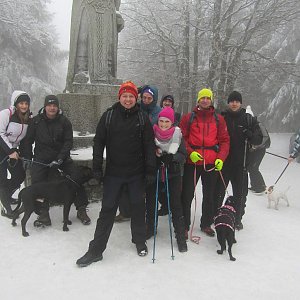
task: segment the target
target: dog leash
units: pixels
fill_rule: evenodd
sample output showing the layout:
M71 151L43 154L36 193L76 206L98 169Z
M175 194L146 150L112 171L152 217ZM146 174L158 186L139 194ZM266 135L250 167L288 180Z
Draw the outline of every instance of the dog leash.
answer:
M47 164L40 162L28 159L21 157L20 159L24 161L25 162L29 162L35 164L41 165L42 166L49 167L50 165L51 164Z
M288 162L284 169L279 176L274 185L276 185L279 180L282 176L283 174L286 170L289 165L289 164Z
M289 159L287 158L276 154L266 151L267 154L277 157L281 158L285 160Z
M199 244L201 237L199 236L193 235L194 226L195 224L195 220L197 208L196 188L197 183L196 168L196 164L194 164L194 197L194 213L192 225L190 233L190 240L195 243L198 244Z
M66 178L75 184L79 187L81 186L77 183L77 182L72 179L70 175L64 173L63 170L62 170L58 168L57 170L60 174L62 176Z

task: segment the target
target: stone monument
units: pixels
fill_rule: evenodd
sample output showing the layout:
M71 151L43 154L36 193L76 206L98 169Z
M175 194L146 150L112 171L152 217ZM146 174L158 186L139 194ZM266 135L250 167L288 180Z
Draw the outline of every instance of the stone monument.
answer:
M78 155L72 157L78 165L92 166L92 154L90 148L83 151L85 155L81 156L82 150L75 149L92 146L93 135L100 118L105 110L117 101L118 92L121 81L117 79L117 56L118 34L124 27L124 22L122 17L119 12L120 0L73 0L71 24L69 62L65 92L56 96L60 99L61 107L64 113L70 120L73 126L73 130L79 132L78 136L74 136L74 154ZM93 186L85 186L90 200L97 199L101 199L102 191L99 185Z
M124 22L122 17L119 12L120 0L74 0L72 10L70 44L69 61L65 93L58 95L63 110L72 123L74 131L78 131L82 136L88 133L94 133L99 119L103 112L117 100L117 94L121 81L117 79L117 56L118 34L124 27ZM81 147L90 142L89 138L85 139L74 140L74 147Z

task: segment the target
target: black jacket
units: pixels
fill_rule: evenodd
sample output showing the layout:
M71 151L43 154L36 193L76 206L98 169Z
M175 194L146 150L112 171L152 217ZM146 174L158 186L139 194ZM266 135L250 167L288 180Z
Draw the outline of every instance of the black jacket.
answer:
M155 170L155 154L154 133L148 117L144 115L144 125L141 130L138 114L139 106L137 105L129 110L125 109L119 102L112 106L113 111L111 119L107 128L106 118L108 111L104 112L99 121L94 139L93 154L93 170L96 171L102 170L103 162L103 151L106 146L106 167L105 174L107 175L120 177L131 176L154 172Z
M70 152L72 148L73 144L73 132L71 122L63 115L61 110L54 119L48 119L43 109L41 109L38 114L38 115L34 117L31 123L28 128L27 134L24 140L23 147L24 145L24 157L31 159L32 157L32 145L35 141L34 158L38 161L48 163L54 160L65 159L70 157Z
M247 143L248 147L246 149L246 165L247 163L248 152L250 148L250 144L255 145L259 145L262 141L262 134L258 123L256 119L246 112L247 111L243 108L236 112L228 110L222 113L225 119L227 125L227 129L230 137L230 147L229 154L225 162L235 165L243 165L244 159L245 148L245 144L246 138L249 143ZM248 138L246 134L248 130L250 131L249 135L252 135ZM250 117L252 118L251 122L247 121Z

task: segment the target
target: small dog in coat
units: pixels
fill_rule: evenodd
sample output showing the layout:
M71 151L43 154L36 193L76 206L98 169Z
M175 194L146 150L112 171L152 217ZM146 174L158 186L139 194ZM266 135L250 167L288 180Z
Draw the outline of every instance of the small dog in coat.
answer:
M274 185L271 186L266 188L266 189L265 193L267 194L268 202L268 208L271 208L271 202L274 202L274 206L275 210L278 210L278 206L280 199L284 200L286 202L287 206L289 206L289 202L286 194L290 187L287 188L284 192L280 191L277 191L274 186Z
M87 167L80 166L73 172L72 177L63 175L63 179L53 181L37 183L27 187L21 190L18 196L18 204L14 212L12 223L13 227L17 225L16 220L23 211L24 215L21 221L22 230L22 234L25 238L30 235L26 230L26 224L32 213L34 212L38 213L38 202L42 199L46 199L54 202L58 199L62 199L64 204L63 209L63 231L69 231L68 226L66 225L71 225L72 223L69 219L70 208L76 196L76 192L80 186L91 179L93 175L92 170Z
M233 243L236 243L235 236L235 218L236 212L233 206L234 204L234 200L233 196L229 196L226 200L225 204L218 209L215 217L214 218L214 223L217 235L218 241L222 249L216 251L219 254L223 254L224 250L226 250L226 240L228 245L228 253L231 261L235 261L237 259L232 256L232 247Z

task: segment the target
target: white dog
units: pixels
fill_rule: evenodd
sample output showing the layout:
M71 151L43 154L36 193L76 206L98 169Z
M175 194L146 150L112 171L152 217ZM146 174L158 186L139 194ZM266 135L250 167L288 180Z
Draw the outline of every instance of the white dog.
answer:
M289 206L289 202L286 194L290 187L287 188L284 192L280 191L276 191L274 188L274 186L269 186L271 187L267 187L265 193L267 194L268 202L268 208L271 208L271 202L273 201L275 205L274 207L276 211L277 209L278 211L278 204L280 199L286 200L287 206Z

